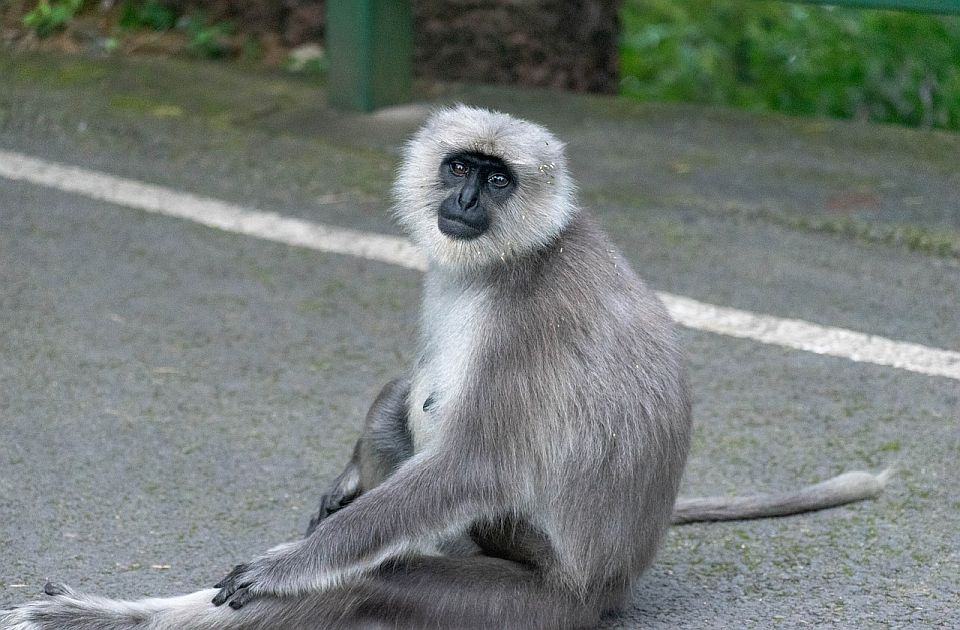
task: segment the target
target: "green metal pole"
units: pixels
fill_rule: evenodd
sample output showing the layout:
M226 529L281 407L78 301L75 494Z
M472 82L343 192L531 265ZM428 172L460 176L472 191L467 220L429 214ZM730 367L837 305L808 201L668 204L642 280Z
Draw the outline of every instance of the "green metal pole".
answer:
M327 0L326 5L326 38L329 60L329 100L332 105L344 109L367 112L377 108L409 100L412 89L413 63L412 12L410 0Z

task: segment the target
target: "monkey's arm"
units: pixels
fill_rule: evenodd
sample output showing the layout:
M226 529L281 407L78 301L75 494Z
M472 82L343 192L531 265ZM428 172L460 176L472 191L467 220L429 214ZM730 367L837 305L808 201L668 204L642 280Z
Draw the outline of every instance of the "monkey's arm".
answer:
M464 462L462 457L452 458L462 450L447 446L435 452L426 451L410 459L380 485L361 495L346 507L322 521L308 538L276 547L250 563L236 567L216 587L221 589L213 601L216 606L225 603L236 609L259 595L292 596L323 589L347 577L356 575L403 551L430 545L439 535L465 526L477 517L492 515L509 504L509 499L498 486L495 467L489 462Z

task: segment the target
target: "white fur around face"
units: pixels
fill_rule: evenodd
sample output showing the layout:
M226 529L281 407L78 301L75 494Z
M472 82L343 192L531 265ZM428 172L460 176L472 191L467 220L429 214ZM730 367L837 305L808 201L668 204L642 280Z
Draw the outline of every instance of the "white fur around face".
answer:
M535 250L556 237L577 209L573 200L574 187L567 174L563 144L542 126L497 112L460 105L435 112L407 145L394 188L395 213L399 223L433 263L447 269L470 269L487 265ZM437 212L446 195L440 179L440 166L446 157L457 152L474 152L500 158L513 170L517 186L507 203L493 210L489 230L476 239L465 241L453 239L441 233L437 226Z

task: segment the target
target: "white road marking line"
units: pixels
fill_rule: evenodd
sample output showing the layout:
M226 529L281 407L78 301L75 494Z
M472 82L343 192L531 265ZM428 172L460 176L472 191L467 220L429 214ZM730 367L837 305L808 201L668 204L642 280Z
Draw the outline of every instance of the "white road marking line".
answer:
M335 227L255 209L76 167L59 164L0 149L0 177L27 182L145 211L184 219L228 231L325 252L355 256L422 271L427 268L421 253L405 239ZM685 327L861 362L893 367L918 373L960 380L960 353L812 323L801 320L782 318L708 304L682 296L659 292L673 317Z
M802 320L777 317L703 303L686 297L658 292L675 320L687 327L724 335L749 339L763 343L848 359L853 361L894 367L918 373L960 380L960 352L938 349L914 343L899 341L836 327L823 326Z
M19 180L153 213L190 220L211 227L282 243L333 253L351 255L425 271L426 264L421 254L405 239L328 226L309 221L243 207L211 198L198 196L163 187L117 177L77 167L58 164L16 153L0 150L0 176L15 180Z

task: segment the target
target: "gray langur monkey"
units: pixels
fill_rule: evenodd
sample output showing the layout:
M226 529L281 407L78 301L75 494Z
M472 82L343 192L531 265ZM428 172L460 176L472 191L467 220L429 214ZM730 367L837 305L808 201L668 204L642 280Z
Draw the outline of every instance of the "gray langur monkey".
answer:
M576 202L561 143L543 127L499 113L459 106L435 112L408 145L395 185L396 217L430 262L424 285L418 357L408 376L389 383L373 403L351 461L324 496L305 539L281 545L235 569L213 588L177 598L118 601L87 595L51 583L44 588L51 597L0 613L2 630L250 629L379 628L587 628L625 604L633 581L650 565L669 523L778 515L832 506L877 495L887 477L853 472L796 493L757 497L676 500L691 433L691 408L683 359L672 322L661 303Z

